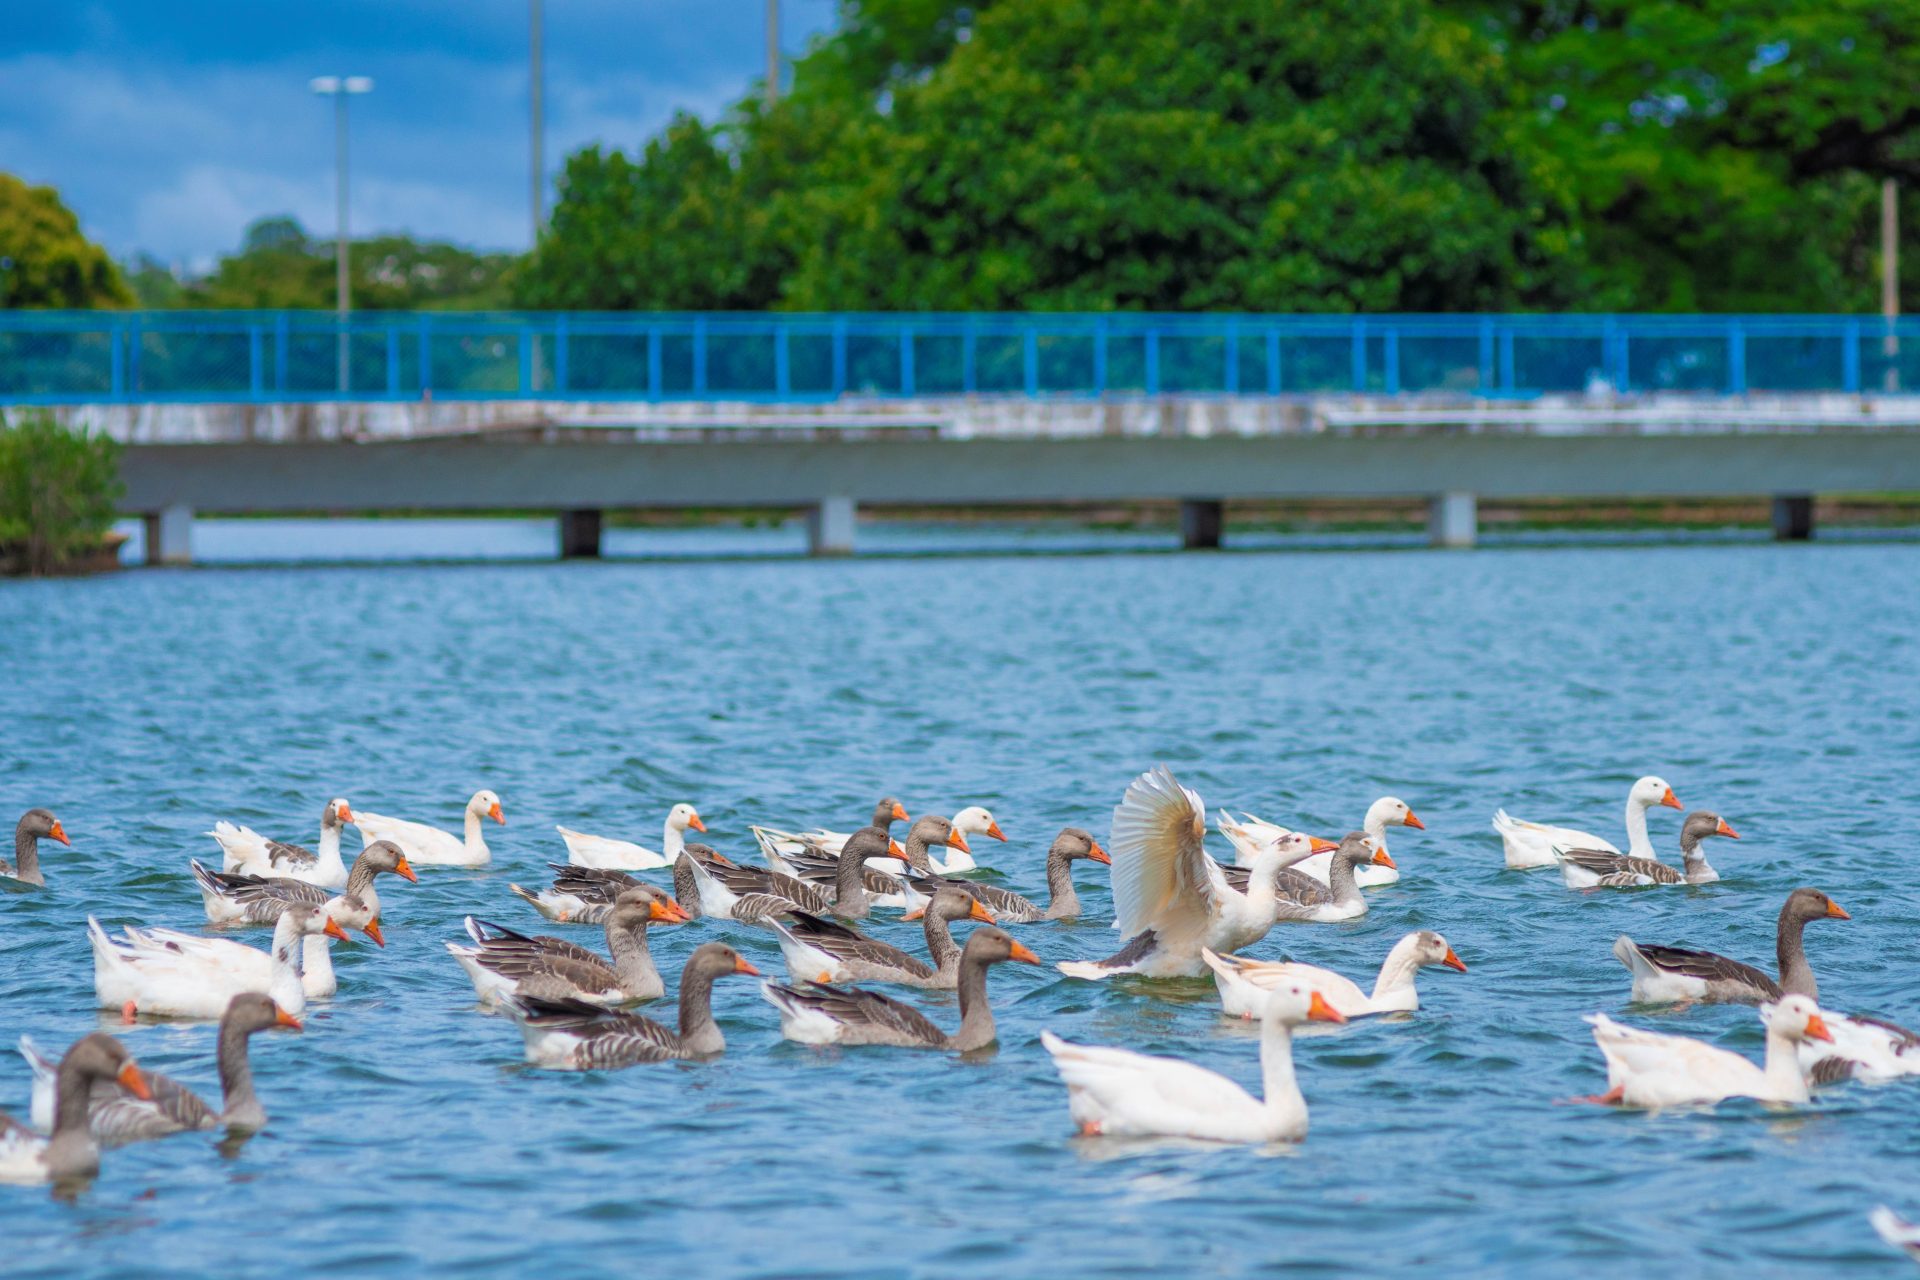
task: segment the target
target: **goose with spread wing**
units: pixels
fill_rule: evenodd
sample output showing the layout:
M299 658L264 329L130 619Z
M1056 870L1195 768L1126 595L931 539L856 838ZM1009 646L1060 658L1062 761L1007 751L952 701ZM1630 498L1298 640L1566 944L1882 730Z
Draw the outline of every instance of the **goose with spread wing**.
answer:
M725 1040L711 1010L712 986L718 978L733 974L759 976L759 970L724 943L710 942L696 948L683 967L678 994L677 1030L637 1014L621 1012L579 1000L547 1000L530 996L507 996L502 1005L518 1024L524 1039L526 1060L534 1066L557 1070L617 1069L640 1064L709 1056L724 1052Z
M1821 919L1850 919L1849 914L1823 892L1803 887L1790 893L1777 918L1776 953L1780 976L1778 981L1756 968L1715 953L1676 947L1638 944L1624 934L1617 937L1612 953L1632 974L1632 999L1638 1003L1711 1002L1752 1003L1778 999L1785 993L1817 998L1817 983L1805 952L1803 935L1806 924Z
M1716 837L1739 839L1738 833L1719 815L1706 811L1693 811L1684 818L1680 839L1684 870L1676 869L1653 858L1643 858L1596 849L1554 848L1565 883L1569 888L1628 887L1682 884L1700 885L1719 881L1719 875L1708 862L1703 840Z
M970 1054L995 1042L997 1033L987 993L987 969L1006 960L1039 965L1038 956L995 925L983 925L974 930L963 949L958 965L957 988L961 1019L959 1029L950 1035L912 1006L870 990L814 983L798 986L763 983L762 996L779 1011L783 1038L802 1044L872 1045L945 1050Z
M106 1147L151 1140L186 1131L224 1129L236 1132L253 1132L265 1127L268 1117L254 1088L248 1041L257 1032L278 1027L301 1031L301 1021L262 992L235 994L221 1018L217 1034L216 1065L222 1088L222 1106L217 1110L180 1082L157 1072L144 1073L151 1096L136 1096L117 1081L96 1081L90 1093L88 1117L93 1136ZM59 1065L41 1055L29 1037L21 1036L18 1047L34 1074L30 1117L37 1128L51 1129L55 1119Z
M1305 847L1285 856L1274 846L1263 850L1250 872L1246 891L1233 889L1222 869L1204 850L1205 809L1198 795L1182 786L1164 765L1136 777L1115 809L1109 846L1116 917L1114 925L1127 940L1121 951L1105 960L1064 962L1055 967L1069 976L1097 980L1123 974L1157 977L1200 976L1206 972L1200 953L1203 947L1222 953L1240 949L1263 937L1274 924L1278 895L1276 883L1289 858L1309 856Z
M570 863L577 866L608 870L646 870L673 866L686 842L685 833L689 829L704 833L708 829L692 804L680 803L673 806L665 819L661 849L657 851L636 843L585 833L562 826L556 827L567 848Z

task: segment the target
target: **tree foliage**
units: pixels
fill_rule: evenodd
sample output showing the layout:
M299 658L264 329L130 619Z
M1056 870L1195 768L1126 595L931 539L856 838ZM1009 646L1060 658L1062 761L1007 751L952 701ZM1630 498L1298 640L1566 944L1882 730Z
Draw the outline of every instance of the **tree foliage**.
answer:
M0 558L8 572L40 576L60 572L100 544L114 519L116 505L124 489L118 475L118 445L109 437L64 427L47 410L29 410L10 423L0 418Z
M352 306L362 310L429 309L488 309L506 304L508 276L515 261L511 255L479 253L454 245L390 235L350 241L348 257ZM336 274L333 242L312 239L294 218L281 216L259 219L246 230L240 252L223 257L209 277L187 283L173 304L186 307L332 309L336 304Z
M32 187L12 175L0 173L0 308L83 308L127 306L134 298L106 251L83 236L77 218L51 187Z

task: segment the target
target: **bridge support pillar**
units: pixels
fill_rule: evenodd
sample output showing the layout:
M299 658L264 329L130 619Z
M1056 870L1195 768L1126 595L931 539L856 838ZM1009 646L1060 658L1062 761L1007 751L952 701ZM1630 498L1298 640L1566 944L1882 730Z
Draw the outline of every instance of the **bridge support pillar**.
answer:
M151 566L183 566L192 564L191 534L194 515L193 508L184 504L174 504L144 515L146 563Z
M857 505L854 499L844 496L831 496L821 500L808 514L809 553L816 556L849 555L854 551Z
M1430 497L1428 528L1430 545L1441 548L1472 548L1477 540L1477 496L1471 492L1449 491Z
M1223 502L1219 500L1190 499L1180 502L1180 526L1183 550L1220 549L1224 524Z
M600 558L603 515L601 509L575 509L561 512L559 518L559 554L563 559Z
M1775 540L1792 541L1808 540L1812 537L1814 524L1813 497L1807 494L1782 494L1772 498L1772 527Z

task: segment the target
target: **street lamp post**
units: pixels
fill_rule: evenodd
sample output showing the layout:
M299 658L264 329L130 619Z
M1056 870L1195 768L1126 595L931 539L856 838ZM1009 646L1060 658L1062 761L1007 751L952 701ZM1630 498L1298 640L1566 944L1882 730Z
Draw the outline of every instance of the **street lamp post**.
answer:
M348 249L349 233L348 172L348 100L351 95L369 93L373 87L372 79L360 76L324 76L311 79L310 88L317 94L333 97L335 103L337 224L336 242L337 376L337 391L344 395L349 388L350 380L347 320L351 307Z
M772 106L778 101L780 90L780 69L779 16L780 0L767 0L766 11L766 50L767 74L765 94L768 105Z

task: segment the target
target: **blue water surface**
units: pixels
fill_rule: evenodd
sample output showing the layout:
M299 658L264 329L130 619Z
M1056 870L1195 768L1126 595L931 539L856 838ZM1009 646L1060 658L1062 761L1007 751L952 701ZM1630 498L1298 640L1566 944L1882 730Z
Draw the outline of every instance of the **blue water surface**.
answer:
M0 1269L10 1276L954 1276L1494 1273L1787 1275L1910 1268L1866 1226L1873 1204L1920 1210L1920 1084L1830 1089L1796 1114L1743 1105L1652 1116L1561 1104L1605 1084L1582 1014L1598 1009L1758 1055L1762 1037L1751 1009L1630 1010L1615 935L1708 947L1771 967L1774 914L1790 888L1816 884L1853 913L1807 936L1826 1004L1920 1021L1910 849L1920 825L1920 603L1911 544L1401 551L227 569L0 585L0 805L53 807L74 841L49 850L47 892L0 894L0 1045L25 1032L56 1047L97 1026L84 918L192 927L203 919L186 860L219 856L204 832L221 817L310 842L325 799L452 826L473 789L498 790L510 825L489 830L495 866L382 886L388 947L336 946L342 988L301 1034L261 1035L253 1055L271 1127L229 1156L198 1135L108 1153L101 1178L75 1202L0 1186ZM747 978L717 988L728 1051L720 1060L579 1076L526 1069L512 1024L483 1014L445 947L470 911L518 928L543 924L506 891L564 856L555 823L655 842L670 804L696 803L723 852L751 857L750 822L856 825L883 792L920 814L987 804L1011 838L980 852L1008 885L1042 897L1044 848L1062 824L1104 831L1127 780L1161 760L1208 801L1338 836L1382 793L1404 797L1428 826L1391 837L1405 877L1349 925L1281 926L1251 954L1309 959L1363 979L1407 929L1443 930L1471 972L1427 971L1420 1014L1301 1040L1297 1055L1313 1131L1299 1148L1240 1150L1076 1139L1039 1031L1193 1058L1257 1088L1256 1033L1220 1016L1208 982L1087 984L1016 964L993 971L1000 1050L982 1058L789 1046ZM1705 888L1575 895L1550 872L1504 871L1491 811L1571 821L1617 840L1627 784L1649 770L1742 832L1713 850L1725 879ZM1104 868L1081 866L1086 920L1018 928L1048 963L1114 950ZM122 1033L144 1063L214 1090L210 1026L140 1025ZM711 921L653 932L664 970L702 941L724 936L774 974L780 955L764 933ZM0 1106L23 1113L30 1075L0 1060ZM1672 852L1679 815L1655 812L1655 841ZM951 1026L952 996L908 994ZM875 931L917 948L918 928L886 920Z

